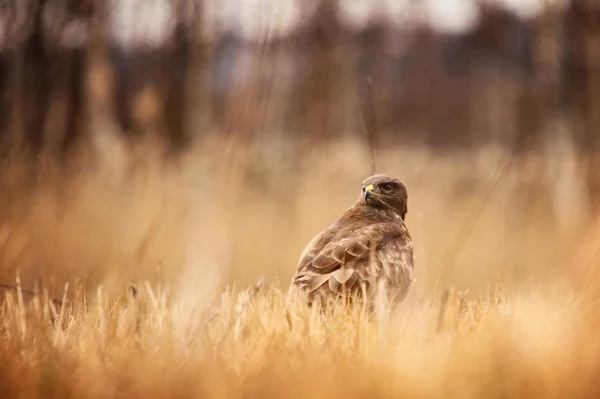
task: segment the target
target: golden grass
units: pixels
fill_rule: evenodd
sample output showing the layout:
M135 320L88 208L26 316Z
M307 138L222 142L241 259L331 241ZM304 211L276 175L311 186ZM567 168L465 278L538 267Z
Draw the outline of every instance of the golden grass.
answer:
M555 229L547 214L518 213L519 199L514 196L520 173L509 172L492 196L482 202L496 178L497 160L490 151L470 160L438 159L414 148L380 151L379 169L401 176L409 188L409 226L415 240L417 285L407 300L397 309L369 319L360 309L337 307L324 317L285 295L299 253L311 236L330 223L356 198L359 182L368 174L370 159L360 144L345 141L294 157L272 142L258 153L207 141L174 166L161 167L153 156L137 158L120 148L110 148L92 164L86 160L67 172L46 168L34 175L18 161L3 170L4 206L0 226L0 283L11 283L18 273L23 288L33 288L39 280L47 295L33 296L7 289L0 311L0 390L4 397L196 397L200 398L241 397L458 397L596 397L599 393L596 380L600 367L596 286L596 228ZM24 188L24 178L15 179L15 164L28 173L36 183ZM66 281L70 283L62 307L53 303L48 297L62 298ZM454 193L458 181L466 180L474 188ZM252 286L263 275L267 282L256 291Z
M596 381L600 340L588 320L577 293L536 288L506 295L492 289L486 298L468 299L453 291L444 296L435 296L425 301L409 301L393 313L370 319L358 308L336 307L325 317L286 297L276 285L254 294L249 289L238 293L226 291L209 303L197 303L191 298L153 289L148 285L139 287L136 297L108 298L99 288L95 299L85 302L81 299L57 309L47 299L35 300L25 307L16 294L9 297L1 309L3 343L0 384L6 397L319 397L592 397L598 393Z

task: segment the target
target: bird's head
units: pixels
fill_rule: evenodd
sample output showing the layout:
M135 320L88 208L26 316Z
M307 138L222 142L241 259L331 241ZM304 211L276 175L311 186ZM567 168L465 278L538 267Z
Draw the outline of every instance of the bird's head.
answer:
M407 212L407 190L404 184L398 179L388 175L378 174L366 178L362 183L361 195L356 203L383 210L392 210L404 220Z

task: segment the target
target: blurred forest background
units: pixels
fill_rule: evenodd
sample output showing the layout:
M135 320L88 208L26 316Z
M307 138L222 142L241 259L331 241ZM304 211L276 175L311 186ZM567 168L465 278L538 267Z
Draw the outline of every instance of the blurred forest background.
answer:
M189 267L189 257L206 261L212 256L229 271L225 281L252 282L259 276L278 277L286 284L304 244L354 202L362 179L374 171L392 173L405 180L409 190L409 225L416 242L418 277L430 287L441 277L468 287L499 276L521 278L553 267L563 270L589 240L595 255L594 218L600 207L600 5L593 1L354 0L13 0L0 3L0 133L4 166L0 240L0 262L4 280L12 281L17 269L30 286L45 268L62 268L62 276L89 275L101 265L110 265L127 278L148 277L134 270ZM159 146L159 170L170 170L168 177L134 179L108 173L95 187L78 192L79 208L70 203L74 177L94 160L117 169L119 150L130 166ZM79 162L68 163L77 153Z

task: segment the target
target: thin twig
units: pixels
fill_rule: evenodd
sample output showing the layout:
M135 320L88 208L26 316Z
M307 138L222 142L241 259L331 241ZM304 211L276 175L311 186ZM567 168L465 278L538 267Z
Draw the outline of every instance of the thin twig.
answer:
M361 112L363 128L363 132L365 136L371 158L371 175L375 174L376 170L377 141L378 135L378 130L373 98L372 81L371 77L368 75L367 80L368 93L367 91L367 104L361 101Z

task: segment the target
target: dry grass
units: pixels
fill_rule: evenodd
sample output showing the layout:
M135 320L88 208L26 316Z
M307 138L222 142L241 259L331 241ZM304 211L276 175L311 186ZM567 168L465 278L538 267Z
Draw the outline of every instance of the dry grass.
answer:
M438 295L427 301L410 301L391 315L370 319L359 309L336 308L324 317L285 297L276 285L256 294L225 292L209 305L189 298L152 290L149 285L138 289L136 298L109 298L99 289L95 298L87 303L81 300L57 309L48 300L34 301L28 306L21 305L17 294L10 297L1 309L3 338L1 385L6 397L402 397L582 397L597 394L596 376L600 343L576 293L537 288L504 296L493 289L487 298L467 299L452 291L440 301Z
M400 175L409 187L409 225L416 242L418 286L397 310L370 319L359 309L336 308L325 317L284 296L302 246L355 200L359 181L368 173L370 161L362 146L348 141L294 157L281 146L262 147L258 155L221 143L204 143L177 166L160 167L153 156L133 157L115 144L93 163L76 161L69 172L46 168L36 175L18 162L8 165L3 175L4 209L0 231L0 276L6 284L19 274L22 287L31 288L39 280L50 296L61 298L65 281L70 282L62 307L51 302L46 295L32 297L10 289L0 309L0 389L4 397L456 397L595 397L599 393L596 382L600 363L595 275L589 272L596 263L596 229L580 229L565 242L566 232L552 227L546 215L519 214L515 186L524 170L506 172L483 208L482 202L497 178L498 158L490 151L468 161L435 159L424 151L399 149L380 152L380 170ZM256 291L250 285L265 275L266 284ZM456 182L466 183L470 188L455 192ZM27 175L38 184L25 185ZM135 283L135 295L127 286Z

